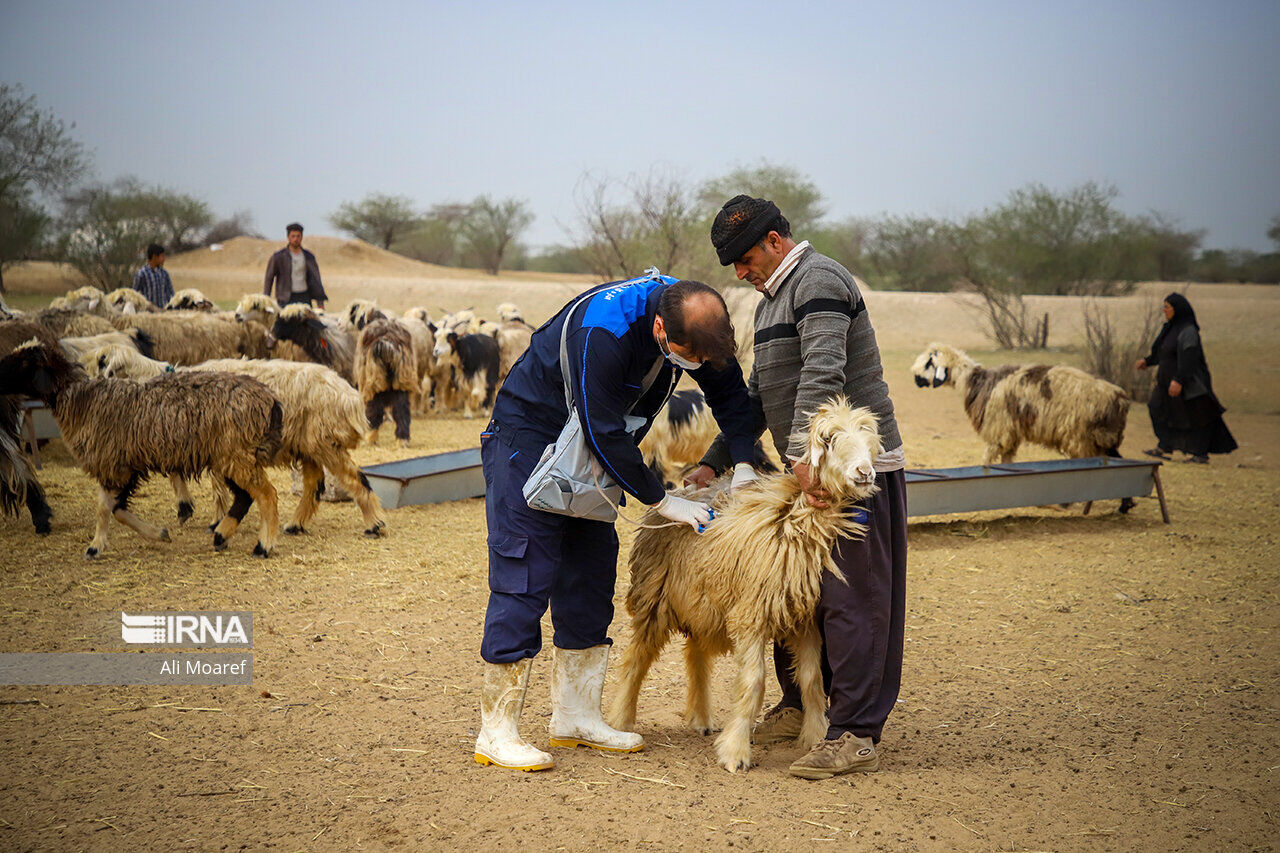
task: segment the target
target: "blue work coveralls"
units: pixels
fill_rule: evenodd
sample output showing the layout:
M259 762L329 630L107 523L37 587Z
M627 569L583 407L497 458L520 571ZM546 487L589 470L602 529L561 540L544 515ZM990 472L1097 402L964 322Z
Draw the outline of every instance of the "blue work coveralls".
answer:
M486 484L490 592L480 656L489 663L508 663L535 656L542 647L540 620L550 605L556 646L574 651L612 642L606 633L612 620L619 540L612 523L582 519L528 508L521 490L547 445L555 441L568 418L559 354L567 306L533 334L529 348L513 367L495 400L492 420L481 437L483 470ZM656 360L663 358L652 331L660 295L676 279L653 275L599 286L573 314L566 342L574 400L588 447L606 471L628 493L647 506L659 502L666 492L661 481L645 464L637 447L683 372L664 360L649 391L641 397L642 382ZM718 372L707 363L692 373L727 439L734 463L751 460L763 413L753 414L739 364L732 360ZM640 429L628 434L624 424L627 413L646 420Z

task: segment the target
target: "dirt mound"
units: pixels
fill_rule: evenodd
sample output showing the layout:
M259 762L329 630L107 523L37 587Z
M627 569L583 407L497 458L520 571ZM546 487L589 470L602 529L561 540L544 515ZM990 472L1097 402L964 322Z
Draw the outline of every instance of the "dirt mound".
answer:
M363 241L321 236L309 236L304 239L304 247L316 255L322 266L322 271L341 275L354 274L376 277L436 277L458 271L414 260L374 246ZM166 265L172 270L250 270L260 274L264 270L269 256L285 245L283 241L238 237L213 247L197 249L169 257Z

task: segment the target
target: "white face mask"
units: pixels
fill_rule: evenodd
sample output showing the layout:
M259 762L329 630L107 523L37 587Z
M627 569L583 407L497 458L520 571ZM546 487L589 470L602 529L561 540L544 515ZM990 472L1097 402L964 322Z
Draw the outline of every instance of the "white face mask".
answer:
M664 340L659 340L660 349L668 361L675 366L683 369L687 371L693 371L698 369L702 366L701 362L693 361L676 354L669 349L669 342L664 343ZM663 337L666 338L665 332Z

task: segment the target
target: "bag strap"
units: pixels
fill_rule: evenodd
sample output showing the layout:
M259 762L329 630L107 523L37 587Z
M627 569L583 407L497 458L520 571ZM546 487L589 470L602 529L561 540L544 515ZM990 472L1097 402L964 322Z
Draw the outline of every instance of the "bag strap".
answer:
M562 328L560 343L560 366L564 385L567 411L573 409L571 374L568 366L567 337L569 323L575 310L588 299L604 291L596 291L579 297L567 311ZM648 392L654 383L664 360L660 354L642 381L641 392L635 403L628 409L628 414ZM660 276L656 267L646 270L646 277L653 278Z

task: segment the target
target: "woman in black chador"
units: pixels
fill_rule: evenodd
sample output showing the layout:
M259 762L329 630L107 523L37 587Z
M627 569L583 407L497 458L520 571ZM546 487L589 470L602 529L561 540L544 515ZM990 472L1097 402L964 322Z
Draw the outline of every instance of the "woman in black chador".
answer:
M1213 393L1210 374L1204 356L1197 321L1191 305L1181 294L1171 293L1164 300L1163 313L1166 320L1148 355L1135 364L1140 371L1154 364L1157 368L1156 385L1148 406L1158 446L1144 452L1148 455L1166 459L1173 450L1181 450L1189 456L1185 461L1205 464L1210 453L1230 453L1238 447L1222 418L1224 408Z

